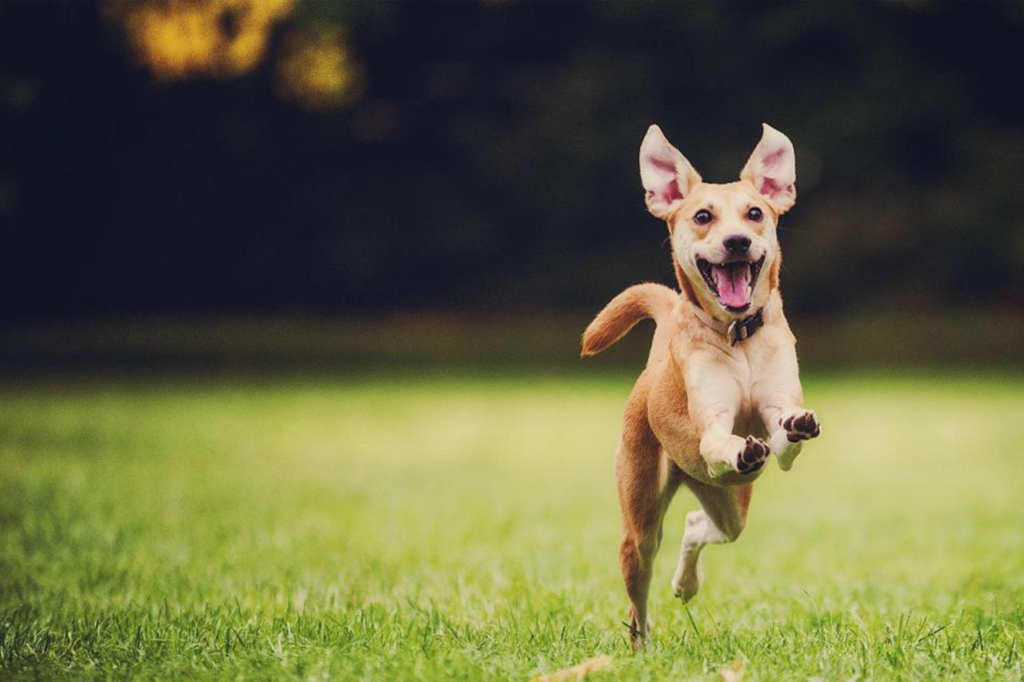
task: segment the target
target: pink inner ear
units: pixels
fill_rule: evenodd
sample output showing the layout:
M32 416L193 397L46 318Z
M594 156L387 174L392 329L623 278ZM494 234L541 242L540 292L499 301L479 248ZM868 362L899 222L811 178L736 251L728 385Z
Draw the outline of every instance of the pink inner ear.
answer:
M679 188L675 165L672 161L656 157L648 157L648 163L657 171L658 181L658 187L650 190L650 194L666 204L670 204L675 201L684 198Z
M766 155L762 159L762 163L764 170L773 170L779 167L787 150L783 147L771 153Z
M783 164L787 151L786 147L781 147L763 156L761 160L762 170L763 175L759 189L760 193L774 200L778 198L780 195L789 193L792 185L784 185L775 178L771 176L773 172L779 170Z
M788 191L790 186L783 186L771 177L765 177L762 182L759 190L761 194L767 196L773 200L778 198L778 196Z
M675 201L683 198L682 194L679 190L677 178L673 178L664 188L662 193L661 198L666 203L670 204Z

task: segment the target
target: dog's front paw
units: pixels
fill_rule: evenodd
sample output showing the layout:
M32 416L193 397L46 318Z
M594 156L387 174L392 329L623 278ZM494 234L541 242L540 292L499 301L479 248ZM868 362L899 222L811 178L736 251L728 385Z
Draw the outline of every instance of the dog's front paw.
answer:
M820 431L821 425L816 416L814 410L804 410L791 415L783 419L780 419L780 424L786 432L788 442L795 443L814 438L820 435Z
M749 435L744 442L744 446L737 457L736 466L736 470L742 474L749 475L756 473L763 467L771 451L768 444L764 440Z

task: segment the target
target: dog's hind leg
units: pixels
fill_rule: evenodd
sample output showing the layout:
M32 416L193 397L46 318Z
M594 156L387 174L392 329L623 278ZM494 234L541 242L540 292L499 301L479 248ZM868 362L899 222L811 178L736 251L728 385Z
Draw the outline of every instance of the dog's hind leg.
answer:
M687 513L686 524L678 565L672 580L673 593L685 603L690 601L697 594L703 579L700 558L705 545L732 542L738 538L745 526L753 486L715 487L691 480L687 483L701 504L703 509Z
M649 632L650 626L647 609L647 603L654 559L660 544L664 514L679 483L678 469L670 465L647 422L645 409L627 409L626 424L616 460L616 478L623 523L623 533L619 551L620 562L626 590L631 603L629 624L632 644L637 647Z

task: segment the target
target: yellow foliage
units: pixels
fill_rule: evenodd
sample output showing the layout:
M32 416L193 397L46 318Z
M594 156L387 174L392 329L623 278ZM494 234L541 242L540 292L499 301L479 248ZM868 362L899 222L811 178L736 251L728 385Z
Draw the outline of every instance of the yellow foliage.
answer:
M231 77L244 73L257 66L265 53L273 24L288 15L294 6L294 0L151 0L144 2L133 0L108 0L104 7L106 18L124 29L134 58L160 80L180 80L195 76Z
M331 27L322 29L315 33L297 33L287 36L282 46L275 73L275 87L280 98L293 100L305 108L322 110L338 108L351 102L361 92L362 74L349 49L340 28Z

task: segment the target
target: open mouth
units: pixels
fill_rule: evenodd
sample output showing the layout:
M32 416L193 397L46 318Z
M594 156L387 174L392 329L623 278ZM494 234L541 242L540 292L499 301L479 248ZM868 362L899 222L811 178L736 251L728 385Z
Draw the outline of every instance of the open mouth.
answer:
M726 310L736 313L744 312L750 308L753 289L765 260L765 255L756 261L738 260L715 264L699 257L695 259L698 269L711 290Z

